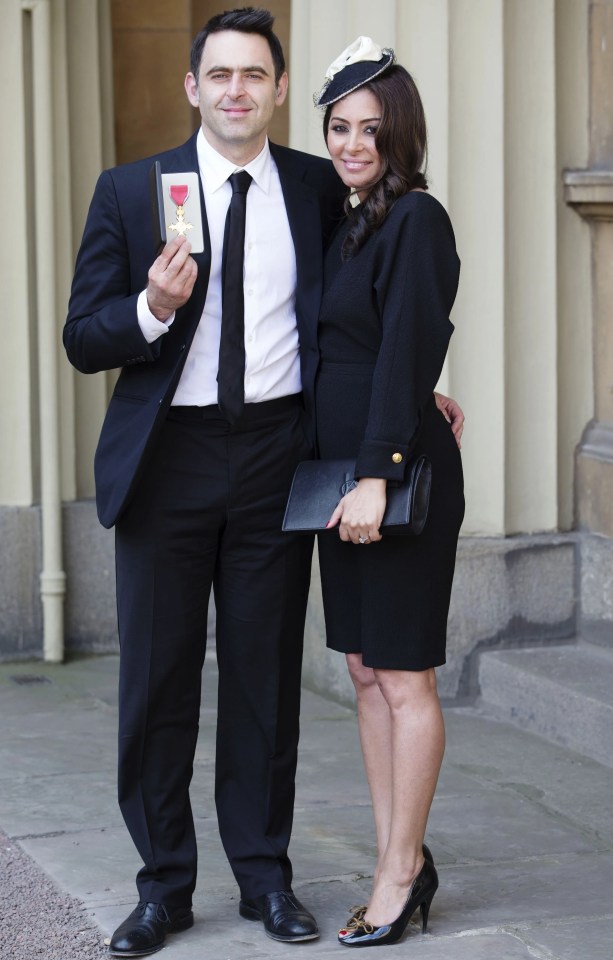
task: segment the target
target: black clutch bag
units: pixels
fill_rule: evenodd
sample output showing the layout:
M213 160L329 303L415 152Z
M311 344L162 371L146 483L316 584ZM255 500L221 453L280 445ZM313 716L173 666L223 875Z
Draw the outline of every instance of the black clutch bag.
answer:
M355 460L313 460L300 463L296 469L289 496L282 527L283 531L308 533L324 531L327 523L341 498L357 485L355 477ZM380 532L385 535L417 535L421 533L427 520L431 483L431 464L427 456L420 455L409 461L406 470L406 479L398 486L388 485L386 493L387 501Z

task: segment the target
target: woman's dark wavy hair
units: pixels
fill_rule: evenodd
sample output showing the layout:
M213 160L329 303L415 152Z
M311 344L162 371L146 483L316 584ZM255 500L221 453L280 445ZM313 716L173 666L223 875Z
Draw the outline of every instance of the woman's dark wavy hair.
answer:
M350 260L365 243L369 236L378 229L396 201L410 190L417 188L428 189L425 171L427 155L427 136L425 116L422 102L414 81L406 69L399 65L394 65L364 86L372 91L380 103L381 119L375 137L375 144L382 161L382 174L372 186L365 200L355 208L351 206L349 194L345 202L346 212L353 222L343 243L342 260ZM330 118L337 104L331 104L326 110L323 123L324 135L327 141Z
M190 59L190 69L197 81L204 47L208 36L214 33L230 30L240 32L257 34L265 38L269 45L275 71L275 83L278 84L280 77L285 71L285 61L281 43L272 29L274 18L269 11L261 8L246 7L220 13L210 18L195 38L192 44Z

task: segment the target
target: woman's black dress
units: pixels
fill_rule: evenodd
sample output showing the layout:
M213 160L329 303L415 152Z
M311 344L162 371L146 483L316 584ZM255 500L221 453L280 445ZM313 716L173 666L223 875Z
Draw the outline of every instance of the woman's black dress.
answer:
M361 652L365 666L419 671L444 664L447 620L458 535L464 512L463 480L460 455L449 424L435 406L433 395L453 328L449 316L457 290L459 267L452 227L444 208L426 192L411 192L397 201L379 229L350 261L341 262L341 246L349 224L340 227L327 254L319 335L321 362L315 393L319 455L322 459L357 458L356 476L387 478L389 484L403 480L408 455L424 450L432 461L432 485L429 514L425 529L419 537L391 536L365 546L341 541L336 529L319 535L319 553L328 646L343 652Z

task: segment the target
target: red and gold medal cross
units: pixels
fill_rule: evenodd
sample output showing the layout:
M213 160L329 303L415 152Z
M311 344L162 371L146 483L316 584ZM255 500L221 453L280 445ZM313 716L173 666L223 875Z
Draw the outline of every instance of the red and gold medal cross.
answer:
M177 222L173 224L168 224L168 229L174 231L179 235L185 235L187 231L193 229L193 224L189 223L185 221L184 204L189 194L189 189L188 185L174 184L169 187L169 193L171 198L176 205L176 212Z

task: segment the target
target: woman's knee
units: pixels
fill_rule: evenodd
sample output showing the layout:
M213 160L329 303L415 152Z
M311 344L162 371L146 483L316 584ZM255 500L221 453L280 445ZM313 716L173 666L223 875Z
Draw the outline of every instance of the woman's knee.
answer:
M412 705L423 706L429 702L438 702L438 695L435 670L431 668L423 671L416 671L377 669L373 671L375 681L379 687L383 696L391 709Z
M347 654L346 659L350 677L356 690L357 695L360 696L377 687L377 682L375 676L375 672L372 668L364 666L361 654Z

